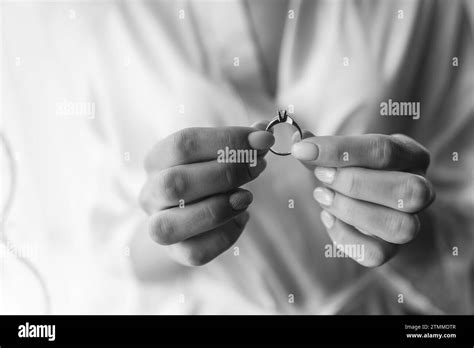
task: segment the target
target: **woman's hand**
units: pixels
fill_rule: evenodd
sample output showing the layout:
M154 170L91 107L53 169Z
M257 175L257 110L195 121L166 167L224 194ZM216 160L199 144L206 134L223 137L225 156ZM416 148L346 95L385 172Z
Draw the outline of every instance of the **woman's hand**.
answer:
M338 245L364 245L364 257L354 259L364 266L371 267L380 266L394 256L399 246L409 242L415 237L420 228L420 221L417 214L431 204L435 196L432 185L424 176L430 161L429 153L424 147L409 137L402 135L384 135L372 134L357 136L324 136L316 137L306 131L304 140L293 145L292 154L309 168L314 170L315 177L323 184L314 190L314 198L322 207L321 219L334 243Z
M258 124L253 128L247 127L198 128L187 128L173 134L158 143L148 154L145 165L148 177L140 195L141 206L150 215L149 226L150 236L155 242L165 246L175 260L185 265L202 265L208 262L229 248L239 238L250 216L246 210L252 201L252 193L238 187L257 178L266 167L266 163L263 157L274 142L274 137L270 132L262 131L264 124ZM224 151L226 147L230 149L247 151L255 156L253 163L225 163L217 160L219 151Z

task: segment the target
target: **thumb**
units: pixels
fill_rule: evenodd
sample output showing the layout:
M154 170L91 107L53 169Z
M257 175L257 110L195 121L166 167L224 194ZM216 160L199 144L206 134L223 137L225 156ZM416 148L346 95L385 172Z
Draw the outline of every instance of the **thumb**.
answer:
M292 137L292 142L293 144L298 142L304 139L312 137L313 137L317 136L311 132L311 131L303 129L302 132L302 139L301 137L299 133L300 132L295 132ZM300 161L306 168L310 170L314 170L315 166L315 165L310 164L303 162Z

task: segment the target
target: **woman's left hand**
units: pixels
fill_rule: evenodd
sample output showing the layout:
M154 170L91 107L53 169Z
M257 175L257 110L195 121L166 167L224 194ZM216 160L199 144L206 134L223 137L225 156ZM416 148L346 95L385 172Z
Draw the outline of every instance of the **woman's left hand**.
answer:
M364 257L353 258L363 266L372 267L380 266L395 255L400 245L410 242L417 234L420 229L420 221L417 214L428 206L434 200L435 194L432 185L424 176L429 165L430 155L426 148L407 136L398 134L390 135L371 134L356 136L314 136L306 131L305 138L292 146L292 155L313 170L316 177L322 185L314 190L314 198L322 206L321 218L331 239L338 245L364 245Z

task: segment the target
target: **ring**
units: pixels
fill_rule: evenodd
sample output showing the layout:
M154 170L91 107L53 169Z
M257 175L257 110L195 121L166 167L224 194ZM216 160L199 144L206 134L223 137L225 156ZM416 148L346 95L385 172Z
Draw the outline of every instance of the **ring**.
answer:
M281 110L278 111L278 116L274 117L266 127L266 131L270 130L273 127L278 124L283 123L287 123L291 125L297 129L300 135L301 140L303 137L302 132L300 128L296 122L289 116L286 110L283 111ZM270 151L276 155L282 156L286 156L291 154L290 152L288 153L280 153L270 148Z

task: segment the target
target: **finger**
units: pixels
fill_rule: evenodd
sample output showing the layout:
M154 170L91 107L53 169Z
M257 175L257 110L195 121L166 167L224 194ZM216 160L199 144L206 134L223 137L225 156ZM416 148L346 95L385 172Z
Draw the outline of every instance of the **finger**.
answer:
M394 209L404 212L414 213L420 211L428 206L434 200L434 191L429 181L422 176L404 172L382 171L355 167L339 168L315 167L315 176L330 188L346 196L360 200L382 205Z
M401 134L392 134L392 138L393 137L402 143L403 143L405 147L409 153L421 153L420 159L420 163L415 167L407 169L415 169L415 173L421 174L425 174L428 167L430 163L430 155L428 150L424 146L417 142L413 139L405 135Z
M258 121L251 125L252 128L255 128L262 131L266 131L271 133L274 134L274 132L273 128L271 128L267 130L266 128L269 122L270 121L264 120L262 121ZM263 150L259 150L258 153L259 156L265 156L269 151L270 146L268 149Z
M245 211L225 224L212 230L188 239L169 247L174 259L183 264L189 266L202 266L227 250L235 243L242 233L249 218L249 213Z
M267 126L268 125L270 121L266 120L262 120L264 121L258 121L252 124L251 127L260 130L265 131ZM266 131L273 133L273 128L271 128Z
M327 188L317 187L314 192L314 197L322 207L330 213L346 223L355 227L360 230L372 235L377 236L388 242L398 244L404 244L412 240L418 232L419 228L419 221L416 215L404 213L378 205L354 199L343 195Z
M375 169L394 170L405 170L422 168L426 169L429 163L429 154L422 146L413 141L408 146L406 141L402 141L397 137L387 135L375 134L366 134L368 135L348 136L323 136L307 138L293 145L292 150L292 155L299 160L319 166L332 167L363 167Z
M179 131L169 136L156 144L150 152L145 161L145 169L149 172L183 164L193 163L212 160L217 158L219 150L224 150L227 146L229 149L244 150L266 150L272 146L274 142L274 136L269 132L263 131L248 127L215 127L213 128L187 128Z
M321 219L331 239L337 248L362 265L366 267L377 267L385 263L395 255L398 249L397 245L385 242L378 238L365 235L361 233L351 226L336 218L324 209L321 213Z
M292 137L292 144L293 144L307 138L313 137L315 136L312 132L303 129L302 132L302 138L298 131L293 134ZM301 162L307 169L312 170L314 169L314 165L306 162L304 161Z
M170 207L177 206L181 203L188 204L197 200L220 193L225 193L257 178L266 166L266 161L262 158L256 157L249 163L220 163L216 161L202 162L193 164L176 166L152 173L144 186L140 195L142 206L149 214Z
M308 130L303 129L302 132L302 139L300 134L298 131L293 134L292 137L292 143L295 143L307 138L314 137L316 136L311 132Z
M249 206L253 199L252 195L248 190L238 189L231 193L215 195L193 204L187 205L183 208L177 207L157 212L150 217L150 234L152 239L159 244L166 245L174 244L194 236L222 225L239 214Z

